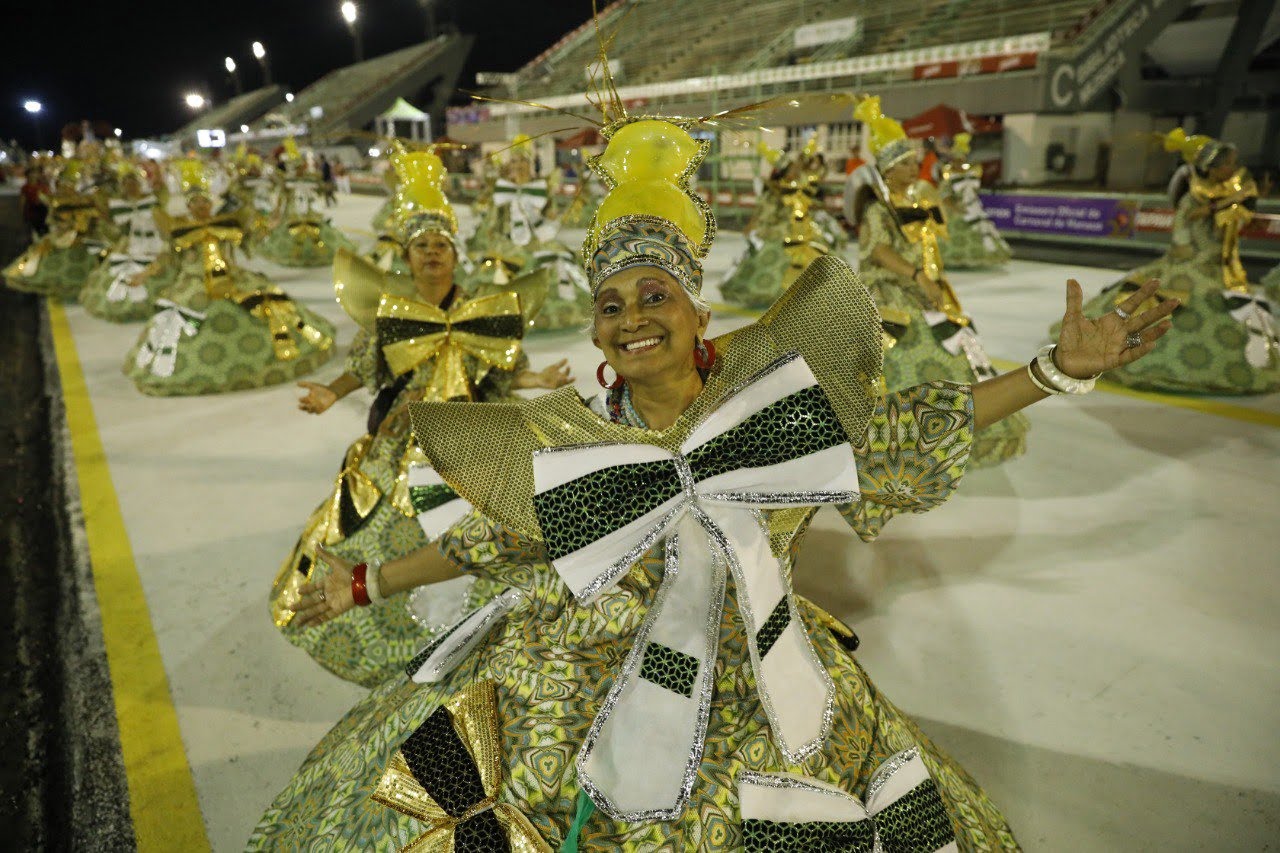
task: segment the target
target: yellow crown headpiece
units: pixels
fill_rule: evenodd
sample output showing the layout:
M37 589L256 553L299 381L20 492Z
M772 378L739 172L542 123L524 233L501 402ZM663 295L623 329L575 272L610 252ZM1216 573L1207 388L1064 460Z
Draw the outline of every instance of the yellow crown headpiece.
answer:
M802 150L802 156L807 159L812 158L818 153L818 143L816 133L809 136Z
M756 148L759 155L771 166L776 165L782 156L783 151L770 147L767 143L763 141L758 142Z
M188 197L199 195L211 196L211 181L204 163L196 157L189 157L177 162L176 166L181 192Z
M967 156L970 152L971 148L972 134L966 132L962 132L955 135L952 144L952 151L957 155L961 157Z
M854 118L866 126L870 134L870 148L876 159L876 163L881 172L887 171L913 154L914 150L902 126L898 121L883 114L879 96L870 96L863 99L854 110Z
M64 161L57 173L56 182L67 182L73 185L78 186L84 174L85 168L85 164L83 160L73 158L69 158Z
M301 160L302 156L295 139L291 136L287 136L282 143L284 149L285 155L287 159L296 160Z
M525 133L515 135L508 150L507 159L512 160L520 158L531 159L533 155L533 150L532 139Z
M606 149L588 162L610 189L599 205L586 236L583 253L594 293L606 278L630 266L647 265L667 270L693 297L700 295L702 280L701 260L710 247L716 232L715 220L707 203L690 189L689 180L707 154L709 142L694 139L685 128L670 120L644 117L612 123L602 131L607 141Z
M430 151L410 152L398 140L393 143L390 161L397 179L394 203L396 220L406 244L425 231L437 231L454 240L457 232L457 218L442 188L447 171L439 156Z
M1201 170L1206 169L1222 149L1224 144L1206 135L1188 135L1184 129L1177 127L1165 134L1162 139L1164 149L1171 153L1179 153L1187 164Z

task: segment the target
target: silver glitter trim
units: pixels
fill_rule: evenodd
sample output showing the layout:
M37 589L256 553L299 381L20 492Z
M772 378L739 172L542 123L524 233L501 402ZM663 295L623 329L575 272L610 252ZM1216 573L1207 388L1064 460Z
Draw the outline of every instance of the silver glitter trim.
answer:
M672 275L686 293L695 299L701 299L700 289L686 271L670 261L650 255L633 255L603 267L591 277L591 294L594 299L603 283L610 277L620 272L636 266L646 266L659 268Z
M803 790L835 796L843 796L856 801L856 797L844 791L837 792L793 776L777 774L769 774L752 771L745 771L738 776L739 787L745 783L767 787Z
M455 611L461 611L463 616L451 623L432 623L419 616L417 602L432 594L433 583L414 588L406 598L405 607L413 621L434 634L444 631L456 624L479 608L471 609L467 607L476 578L471 576L467 585L458 597ZM426 606L422 604L422 609L427 610Z
M748 389L761 379L797 359L803 360L802 356L797 351L790 351L776 359L754 374L730 387L716 404L714 408L708 412L696 423L691 426L689 434L693 434L706 423L731 400Z
M868 805L883 787L895 773L912 760L920 756L918 747L911 747L896 754L885 760L874 773L868 785L865 799Z
M639 542L616 560L602 573L574 597L581 602L589 602L599 595L604 588L613 584L645 553L651 549L661 537L666 535L671 525L689 506L687 499L679 504L654 524Z
M689 755L677 798L670 808L626 813L612 803L587 774L584 768L604 724L612 714L622 689L635 678L648 644L648 636L657 620L679 570L679 534L673 534L666 542L664 576L642 624L637 631L632 648L618 677L593 721L575 762L579 781L583 789L601 810L616 820L628 822L674 821L684 810L689 800L705 746L705 737L714 685L714 669L719 650L719 635L724 603L726 577L723 552L720 559L713 561L713 590L707 615L706 649L700 663L699 677L701 684L698 697L699 707Z
M468 631L456 634L446 638L427 661L422 664L414 674L411 680L420 683L437 681L455 667L460 660L455 659L457 650L467 645L479 634L487 633L495 628L498 619L507 615L513 610L523 596L520 590L513 588L508 588L494 598L490 604L466 615L455 624L459 626L468 619L477 616L475 623ZM442 654L442 658L432 665L430 659ZM424 672L428 673L429 678L421 678ZM489 607L493 608L487 613L483 612Z
M729 492L699 493L702 498L728 503L743 504L758 504L788 506L805 506L817 503L852 503L859 499L860 493L856 491L798 491L794 492Z
M820 749L829 738L833 724L835 705L835 683L818 656L800 618L789 576L781 560L775 557L775 565L778 570L790 616L790 623L785 630L797 630L802 632L806 651L811 665L825 685L826 693L822 718L818 733L813 739L793 749L782 734L770 691L763 676L757 640L757 634L761 624L756 615L745 580L745 573L735 553L729 550L729 560L738 590L739 609L746 623L749 654L756 683L756 692L766 713L776 742L787 761L792 764L801 764ZM751 510L756 522L767 542L769 534L767 522L759 510ZM723 539L723 533L716 527L717 534Z

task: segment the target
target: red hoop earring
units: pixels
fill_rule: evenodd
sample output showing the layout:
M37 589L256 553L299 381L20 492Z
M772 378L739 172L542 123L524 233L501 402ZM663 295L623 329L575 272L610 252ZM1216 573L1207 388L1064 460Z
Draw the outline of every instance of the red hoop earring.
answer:
M607 383L605 379L605 369L608 365L607 361L602 361L599 365L596 372L596 377L599 385L606 390L615 390L621 387L624 381L620 375L616 377L612 384Z
M694 358L696 367L701 370L709 370L714 366L717 356L716 350L713 342L709 340L704 340L695 345Z

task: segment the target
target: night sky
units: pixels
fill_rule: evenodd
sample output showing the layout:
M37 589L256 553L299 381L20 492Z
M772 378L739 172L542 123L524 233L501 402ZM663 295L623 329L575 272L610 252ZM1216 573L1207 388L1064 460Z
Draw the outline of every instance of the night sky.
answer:
M192 90L203 91L221 103L235 94L222 62L231 55L247 91L262 85L261 71L249 48L255 39L264 42L275 81L298 91L328 72L353 61L353 43L339 12L339 0L212 0L203 4L153 0L64 3L44 1L8 13L3 76L0 80L0 138L15 138L27 148L34 142L35 127L22 102L30 97L45 104L39 126L41 147L52 147L63 124L88 118L122 128L126 139L168 133L190 120L181 96ZM592 15L590 0L546 0L542 2L503 0L439 0L438 20L454 19L461 30L478 36L460 86L472 87L476 71L514 71ZM425 37L425 22L418 0L360 0L365 56L370 58L418 42Z

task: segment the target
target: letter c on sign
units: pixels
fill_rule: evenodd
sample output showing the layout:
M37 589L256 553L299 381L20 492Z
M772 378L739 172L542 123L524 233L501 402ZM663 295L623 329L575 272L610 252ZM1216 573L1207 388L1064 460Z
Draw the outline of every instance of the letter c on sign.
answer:
M1064 64L1054 70L1050 86L1050 97L1056 107L1065 107L1071 104L1074 99L1075 93L1074 88L1075 74L1074 65Z

